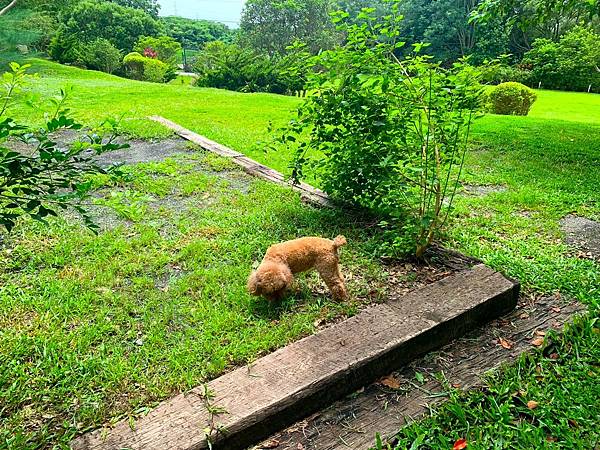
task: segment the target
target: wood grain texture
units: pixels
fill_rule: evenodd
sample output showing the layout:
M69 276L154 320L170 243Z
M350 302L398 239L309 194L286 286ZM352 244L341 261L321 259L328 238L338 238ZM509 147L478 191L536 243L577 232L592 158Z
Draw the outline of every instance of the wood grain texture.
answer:
M308 202L319 206L332 207L333 204L326 193L305 183L293 184L289 183L281 173L255 161L238 152L187 129L161 116L151 116L150 119L159 123L172 130L181 137L194 143L206 150L214 153L222 157L230 159L233 163L241 167L248 173L274 183L290 187L296 191L300 192L302 199Z
M511 310L517 303L519 285L483 265L479 265L382 304L370 307L356 316L263 357L250 366L237 369L207 384L212 398L206 399L204 386L165 402L146 416L134 422L122 421L110 430L98 430L75 440L72 444L74 449L203 449L208 447L207 438L211 440L214 448L232 450L245 448L340 398L419 356L450 341L476 326ZM216 408L222 413L214 414Z
M533 348L532 341L536 334L550 329L559 330L578 313L585 311L585 307L577 302L566 302L558 296L538 299L534 302L520 301L518 307L511 313L471 332L437 352L430 353L398 371L385 377L399 383L399 389L392 389L380 383L374 383L357 393L350 395L306 419L296 423L287 429L270 437L267 442L278 442L277 450L296 450L300 448L307 450L367 450L374 445L376 432L386 438L390 439L406 422L426 414L430 406L445 399L444 387L434 379L434 374L443 372L448 382L461 389L470 389L480 384L482 375L489 371L518 358L520 354ZM428 381L421 386L415 379L415 372L423 373ZM503 348L499 343L500 337L508 342L512 348ZM262 444L255 449L265 448Z

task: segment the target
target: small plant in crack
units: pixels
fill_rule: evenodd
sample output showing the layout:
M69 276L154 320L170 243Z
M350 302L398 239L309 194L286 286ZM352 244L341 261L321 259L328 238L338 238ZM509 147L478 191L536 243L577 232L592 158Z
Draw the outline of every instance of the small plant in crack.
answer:
M206 383L200 387L200 391L196 394L203 400L204 406L209 414L208 425L204 430L209 450L213 449L214 442L220 433L224 433L227 431L225 427L216 423L217 416L224 414L228 414L228 410L213 403L216 394L210 389Z

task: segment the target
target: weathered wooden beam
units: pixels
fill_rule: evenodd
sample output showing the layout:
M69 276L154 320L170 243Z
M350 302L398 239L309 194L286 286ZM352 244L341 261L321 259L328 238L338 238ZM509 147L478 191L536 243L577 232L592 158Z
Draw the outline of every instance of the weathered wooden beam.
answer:
M225 146L187 129L161 116L151 116L150 119L157 122L174 131L177 135L198 145L204 149L212 152L222 157L230 159L233 163L242 167L246 172L250 174L278 184L287 186L299 192L304 200L317 205L328 207L334 206L326 193L305 183L295 184L287 182L283 174L260 163L240 153Z
M356 316L299 341L212 381L205 387L200 387L165 402L147 415L130 424L126 419L111 429L102 429L76 439L72 444L74 449L106 450L129 449L172 449L187 450L208 448L209 438L214 449L242 450L290 424L433 349L441 346L476 326L513 309L517 302L519 285L483 265L479 265L385 303L368 308Z
M515 310L490 324L478 328L434 353L429 353L406 366L385 377L387 382L391 381L401 386L397 390L376 382L352 394L307 418L293 424L287 429L272 436L265 442L257 445L256 449L268 448L269 443L278 442L277 450L349 450L367 450L373 447L376 433L380 434L381 438L392 442L398 430L406 424L427 414L432 406L449 398L445 394L447 384L466 390L482 384L484 375L504 364L511 363L518 359L523 353L537 348L532 342L543 333L560 330L577 315L584 313L587 309L583 304L554 295L549 297L537 298L535 302L523 302ZM414 383L416 371L425 374L444 373L445 384L440 383L434 376L427 376L424 384ZM505 348L501 344L500 337L504 340Z

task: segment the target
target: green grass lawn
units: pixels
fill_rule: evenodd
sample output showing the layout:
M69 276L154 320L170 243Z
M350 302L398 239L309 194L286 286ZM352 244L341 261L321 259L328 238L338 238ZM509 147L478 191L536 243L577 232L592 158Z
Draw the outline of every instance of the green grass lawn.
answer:
M355 314L361 303L372 301L370 289L381 289L381 267L370 257L369 237L339 212L305 207L294 192L256 179L228 166L228 162L199 151L192 156L136 165L129 169L122 182L103 187L101 204L116 204L118 216L103 209L96 214L106 229L96 237L74 220L54 220L49 227L27 221L2 243L0 255L0 448L45 448L54 444L65 446L75 434L118 418L142 413L156 401L188 389L314 331L314 321ZM294 238L300 235L332 236L344 232L351 244L342 255L354 300L342 303L332 302L315 274L299 279L300 292L276 308L246 294L245 282L254 262L259 262L266 247L275 241Z
M309 302L287 303L278 311L265 310L242 291L248 267L268 243L300 234L346 232L354 243L345 254L345 263L355 275L352 289L359 297L369 278L377 284L378 265L371 255L377 241L352 225L332 227L332 223L350 223L341 213L320 211L302 206L295 194L260 181L251 181L246 194L230 187L236 182L209 174L198 175L188 162L177 160L138 166L118 188L141 200L142 215L125 209L135 220L94 237L71 222L58 221L49 228L27 222L4 245L0 275L0 441L11 438L8 448L41 448L65 442L75 433L121 415L144 412L151 403L312 331L315 318L354 312L358 304L333 305L324 296ZM600 269L597 263L580 257L562 243L559 219L570 212L600 220L600 95L542 91L529 117L485 116L475 125L465 178L469 184L500 185L507 189L481 197L460 195L444 244L484 260L490 266L519 279L528 298L557 292L589 305L590 313L555 343L560 359L551 361L538 352L489 378L484 388L470 393L457 392L437 413L400 431L400 449L421 441L425 448L450 448L458 437L468 438L471 448L593 448L599 441L597 432L600 340L597 318L600 304ZM169 133L144 117L157 113L283 171L287 166L288 154L263 152L257 142L267 139L267 123L285 124L299 99L265 94L244 94L185 86L139 83L34 59L40 77L29 90L47 95L68 84L75 86L72 107L88 125L107 115L127 113L124 128L134 136L161 137ZM523 388L541 402L539 410L527 411L511 393ZM169 194L200 207L180 210L160 203ZM34 123L40 112L22 108L18 115ZM301 286L306 295L318 285L310 276ZM214 158L202 164L221 170Z
M284 125L291 116L291 112L299 102L297 98L266 94L243 94L221 90L182 85L180 81L174 84L158 84L128 80L98 72L66 67L46 60L32 58L32 71L40 74L40 82L34 84L31 89L36 94L47 96L55 94L60 89L67 86L74 86L70 104L82 122L92 125L96 124L108 115L125 117L122 124L125 131L134 136L145 138L165 137L170 133L157 123L146 119L149 115L161 115L183 126L246 154L262 162L269 162L275 169L286 170L288 163L288 155L274 152L266 153L260 143L268 137L266 132L270 121L275 125ZM19 112L24 119L34 120L40 115L27 108L22 108Z

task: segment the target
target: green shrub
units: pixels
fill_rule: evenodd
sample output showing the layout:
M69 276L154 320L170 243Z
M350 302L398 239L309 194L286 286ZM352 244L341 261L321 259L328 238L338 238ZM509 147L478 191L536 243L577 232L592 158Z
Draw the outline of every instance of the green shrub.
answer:
M163 62L157 59L145 58L144 65L143 80L146 81L158 83L163 83L167 81L167 74L169 71L169 66Z
M132 52L125 56L123 63L126 69L126 73L128 77L133 79L152 82L161 83L166 81L168 77L170 69L169 66L160 60L146 57L136 52Z
M268 56L256 54L251 50L235 44L229 44L219 41L207 43L203 50L197 56L193 69L199 76L196 85L206 87L211 87L246 92L270 92L281 93L285 92L285 86L282 86L278 78L275 66Z
M536 86L541 83L542 88L578 91L585 91L600 92L600 35L582 27L577 27L562 36L558 42L554 42L547 39L538 39L533 42L532 49L524 55L522 65L530 69L529 84Z
M496 85L501 83L510 82L526 83L530 79L531 75L529 71L517 66L512 66L504 64L495 64L491 63L483 65L480 69L482 73L482 82Z
M238 45L215 41L207 44L203 50L197 56L192 69L199 75L196 85L206 87L212 87L244 92L268 92L282 94L291 94L304 88L306 73L310 66L308 59L309 55L302 44L296 44L285 57L275 56L270 57L265 54L258 54L247 48Z
M52 38L49 45L48 52L51 58L56 61L65 64L70 64L85 68L85 52L83 44L78 39L76 35L69 34L65 31L65 27L61 26Z
M174 39L168 36L152 37L144 36L139 39L134 48L135 51L143 55L146 50L150 49L156 53L156 58L165 63L172 66L176 66L179 55L182 53L182 45Z
M381 224L388 230L391 243L384 248L385 253L399 254L413 251L419 258L439 234L449 215L455 190L460 178L471 124L480 107L482 92L477 69L459 62L447 70L418 53L420 45L406 58L399 60L395 54L403 44L397 42L401 18L398 14L399 2L393 2L393 13L378 20L372 11L364 10L361 16L366 23L355 24L348 21L348 14L340 13L336 17L347 40L344 46L316 55L310 62L309 67L321 67L320 71L309 71L307 88L311 93L300 107L294 120L276 134L275 150L281 145L290 146L294 154L292 178L297 181L306 177L307 168L318 178L322 186L332 197L369 210L381 218Z
M496 114L507 115L514 115L527 116L530 110L537 97L536 93L531 89L521 83L513 82L502 83L497 86L490 92L489 97L492 112Z
M147 59L137 52L132 52L123 57L123 64L125 67L127 77L136 80L143 80L144 68L144 60Z
M91 42L83 47L83 58L87 68L102 71L111 74L120 68L122 63L122 53L106 39L100 38Z

